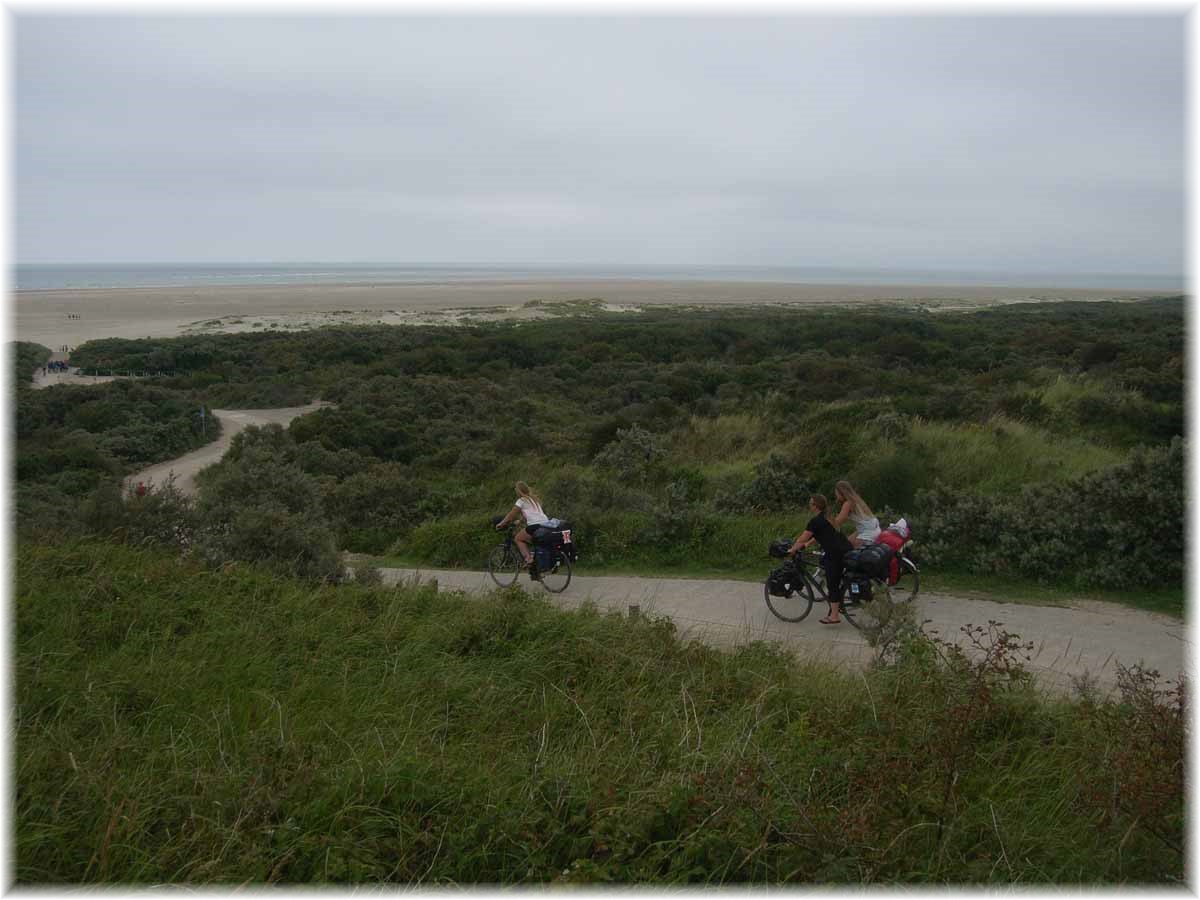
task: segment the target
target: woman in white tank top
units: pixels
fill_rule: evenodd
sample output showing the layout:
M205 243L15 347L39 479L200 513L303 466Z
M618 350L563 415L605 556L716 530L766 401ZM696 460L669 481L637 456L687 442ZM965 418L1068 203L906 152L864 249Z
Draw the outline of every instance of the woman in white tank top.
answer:
M835 500L841 503L841 508L831 523L838 528L849 519L853 524L856 532L848 537L854 548L875 542L881 532L879 521L870 508L848 481L837 481L835 488Z
M523 481L518 481L515 486L518 496L513 507L501 522L496 525L497 530L503 530L511 522L521 516L524 520L526 526L513 537L527 566L532 562L532 554L528 543L549 520L542 507L539 499Z

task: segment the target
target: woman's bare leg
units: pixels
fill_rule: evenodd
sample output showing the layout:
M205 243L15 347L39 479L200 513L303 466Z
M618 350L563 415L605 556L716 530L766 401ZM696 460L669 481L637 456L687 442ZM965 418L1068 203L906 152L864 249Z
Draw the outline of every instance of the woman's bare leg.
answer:
M513 537L516 542L524 560L527 564L532 560L532 555L527 542L531 539L526 529L522 529Z

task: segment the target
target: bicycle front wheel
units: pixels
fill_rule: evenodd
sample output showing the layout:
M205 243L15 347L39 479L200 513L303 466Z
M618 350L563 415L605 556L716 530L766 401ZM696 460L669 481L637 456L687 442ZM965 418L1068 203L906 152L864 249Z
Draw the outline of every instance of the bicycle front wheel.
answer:
M556 557L554 566L550 569L545 571L539 571L540 580L544 588L551 593L561 593L569 585L572 575L572 569L570 561L566 556L560 553Z
M495 583L501 587L508 587L515 583L521 568L522 561L519 551L511 543L505 543L494 548L488 559L487 567L489 574Z
M764 584L764 595L767 607L776 617L785 622L800 622L811 612L814 600L813 588L811 583L806 575L798 573L800 580L786 596L776 596L771 594L769 579Z

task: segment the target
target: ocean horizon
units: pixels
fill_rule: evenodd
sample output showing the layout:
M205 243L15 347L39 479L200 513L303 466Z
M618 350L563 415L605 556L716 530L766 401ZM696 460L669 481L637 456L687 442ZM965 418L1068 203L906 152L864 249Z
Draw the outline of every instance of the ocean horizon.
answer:
M780 266L587 264L553 266L537 265L374 263L308 263L128 263L16 264L10 268L11 282L17 291L47 290L269 285L462 283L496 281L631 280L764 282L807 284L927 286L979 286L1170 292L1185 292L1185 276L1106 273L1076 273Z

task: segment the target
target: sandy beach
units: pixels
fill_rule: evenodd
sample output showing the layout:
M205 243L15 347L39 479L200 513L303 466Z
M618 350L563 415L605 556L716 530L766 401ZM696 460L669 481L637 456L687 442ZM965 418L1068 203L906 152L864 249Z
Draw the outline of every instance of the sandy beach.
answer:
M599 280L225 286L14 291L10 327L11 339L34 342L55 349L105 337L143 338L254 331L304 329L337 324L436 324L509 318L537 318L553 312L554 305L579 300L599 301L603 308L616 311L658 306L813 305L889 302L941 311L1037 300L1125 300L1158 295L1160 291L992 287L841 285L700 281L630 280Z

